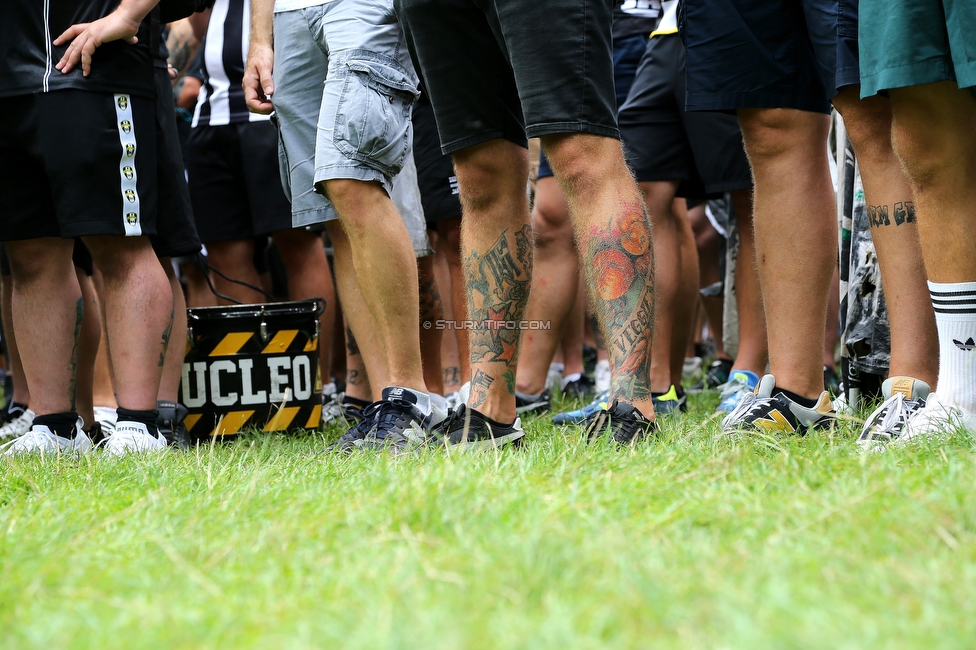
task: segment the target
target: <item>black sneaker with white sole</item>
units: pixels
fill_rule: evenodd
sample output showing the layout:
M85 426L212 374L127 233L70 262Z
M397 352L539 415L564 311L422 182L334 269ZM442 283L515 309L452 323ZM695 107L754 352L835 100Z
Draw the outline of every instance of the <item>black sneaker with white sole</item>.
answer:
M586 422L586 433L588 442L593 442L609 434L615 442L624 445L633 444L653 434L657 429L656 423L646 417L634 406L615 400L608 408L599 410L591 415Z
M516 414L531 413L544 413L549 411L550 407L550 394L549 390L545 390L538 396L528 396L516 393Z
M804 434L810 429L826 430L835 425L837 421L837 414L833 408L829 394L823 390L813 407L805 407L792 400L776 388L773 375L768 374L761 378L753 394L746 394L740 403L722 420L722 430L728 433L746 432L791 433Z
M475 410L462 404L449 413L448 417L431 431L433 438L445 447L474 448L489 448L500 447L511 444L519 445L525 435L518 416L511 425L505 425L494 421Z

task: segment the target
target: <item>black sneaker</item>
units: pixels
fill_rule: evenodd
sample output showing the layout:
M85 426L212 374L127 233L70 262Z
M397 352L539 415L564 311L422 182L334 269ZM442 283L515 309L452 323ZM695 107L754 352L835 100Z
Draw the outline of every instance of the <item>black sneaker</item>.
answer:
M591 443L609 432L614 441L623 445L633 444L645 437L652 435L657 429L656 423L648 419L634 406L616 400L606 409L602 409L591 415L587 422L586 436Z
M521 427L520 418L517 417L512 425L503 425L493 421L477 411L462 404L448 414L448 418L434 428L431 432L435 440L448 447L473 448L500 447L510 444L519 445L526 434Z
M732 369L733 361L728 359L716 359L709 367L703 379L687 389L688 392L694 394L703 392L705 390L712 390L723 384L727 383Z
M550 394L549 390L545 390L537 397L530 398L516 392L516 413L519 414L531 412L544 413L549 411L550 407Z
M326 451L346 453L351 453L355 451L366 447L366 437L375 425L373 417L378 409L380 403L376 402L368 406L362 411L363 417L342 436L338 440L328 447Z
M184 449L189 449L188 433L183 422L188 413L188 409L183 405L175 402L159 401L157 405L158 414L157 419L157 427L160 434L162 434L168 446Z
M576 379L569 382L561 389L564 397L579 399L585 402L590 402L596 395L595 382L586 374L582 374Z

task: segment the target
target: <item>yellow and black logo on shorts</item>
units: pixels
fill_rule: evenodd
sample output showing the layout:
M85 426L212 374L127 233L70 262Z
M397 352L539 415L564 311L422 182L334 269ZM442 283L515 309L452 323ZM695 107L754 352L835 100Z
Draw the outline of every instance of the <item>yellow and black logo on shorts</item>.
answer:
M126 111L128 107L128 97L125 95L119 95L117 101L118 108L122 111Z
M125 198L131 203L135 203L137 197L135 192L131 189L126 189L124 192Z
M132 158L135 153L135 145L132 143L125 143L125 153L127 157ZM127 167L126 169L132 169Z
M122 120L120 123L120 127L123 133L128 134L132 131L132 123L128 120Z
M134 176L134 169L130 166L123 167L123 176L128 180L133 180Z
M134 212L130 212L126 214L125 218L127 222L130 226L135 226L138 222L138 215Z

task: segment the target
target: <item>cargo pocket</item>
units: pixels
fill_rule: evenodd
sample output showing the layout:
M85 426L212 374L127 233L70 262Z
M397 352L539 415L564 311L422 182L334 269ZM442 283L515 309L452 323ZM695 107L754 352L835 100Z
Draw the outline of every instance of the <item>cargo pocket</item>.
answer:
M391 177L397 174L403 166L411 141L411 108L419 94L416 81L394 61L386 62L370 58L350 58L344 62L345 74L338 102L333 137L336 148L347 156L363 163Z

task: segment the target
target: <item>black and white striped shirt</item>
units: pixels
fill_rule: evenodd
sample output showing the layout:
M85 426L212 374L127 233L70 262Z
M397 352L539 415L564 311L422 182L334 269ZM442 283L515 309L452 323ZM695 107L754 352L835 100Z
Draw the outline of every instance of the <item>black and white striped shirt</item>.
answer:
M217 126L244 122L269 120L268 116L251 113L247 110L242 84L249 44L250 18L250 0L216 0L213 7L205 39L201 47L202 55L203 86L200 90L191 126L206 125Z

